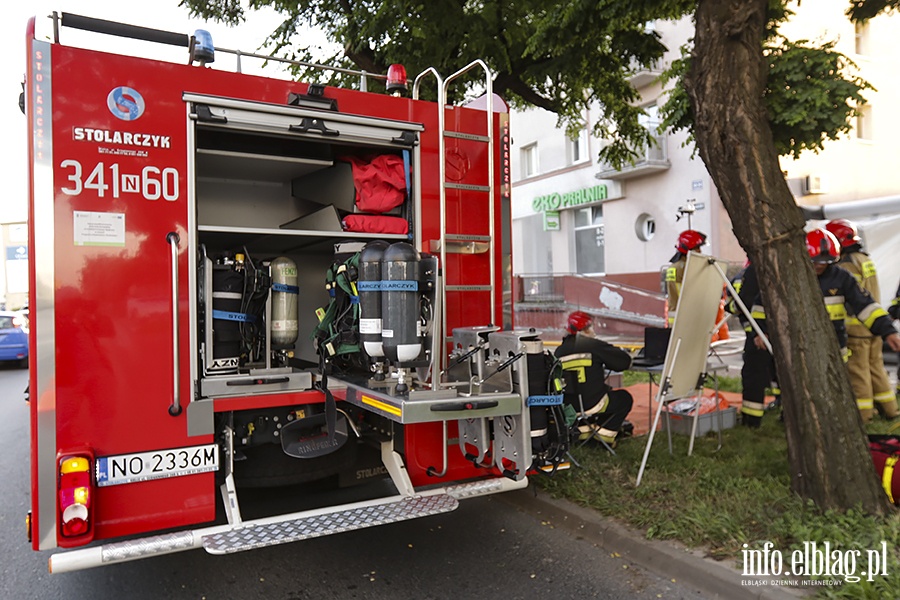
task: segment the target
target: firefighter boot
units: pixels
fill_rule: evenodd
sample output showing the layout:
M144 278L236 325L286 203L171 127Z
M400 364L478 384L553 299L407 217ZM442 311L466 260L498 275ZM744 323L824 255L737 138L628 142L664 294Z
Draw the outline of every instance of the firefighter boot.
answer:
M874 413L874 408L866 408L864 409L859 409L860 414L862 418L863 423L869 423L872 421Z
M882 417L887 420L894 420L900 413L896 399L892 399L885 401L881 401L876 398L876 403L875 405Z

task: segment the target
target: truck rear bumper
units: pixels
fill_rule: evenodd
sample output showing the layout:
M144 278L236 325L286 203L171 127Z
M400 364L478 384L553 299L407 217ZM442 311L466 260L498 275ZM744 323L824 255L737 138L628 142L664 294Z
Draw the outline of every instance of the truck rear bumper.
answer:
M519 489L527 486L527 478L517 481L506 478L495 478L433 489L409 496L400 495L357 503L287 514L230 525L222 525L118 542L55 554L48 559L50 573L62 573L184 551L202 547L212 554L225 554L317 537L448 512L456 509L459 500Z

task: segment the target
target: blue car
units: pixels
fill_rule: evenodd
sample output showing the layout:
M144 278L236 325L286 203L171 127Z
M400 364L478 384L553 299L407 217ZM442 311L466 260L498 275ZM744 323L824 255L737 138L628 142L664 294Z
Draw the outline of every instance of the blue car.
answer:
M27 318L18 313L3 311L0 314L0 361L16 361L21 368L28 368L29 347Z

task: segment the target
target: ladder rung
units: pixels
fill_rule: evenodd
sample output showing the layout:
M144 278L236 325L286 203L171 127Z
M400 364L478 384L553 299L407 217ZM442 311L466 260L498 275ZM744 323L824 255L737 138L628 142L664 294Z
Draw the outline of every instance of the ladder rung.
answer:
M490 236L484 235L451 234L445 234L444 238L449 241L449 240L458 241L481 241L488 242L491 240Z
M446 131L445 129L444 134L445 137L469 140L474 141L487 142L491 139L487 136L478 135L454 131Z
M491 291L493 288L493 286L487 285L446 285L445 287L446 291Z
M467 184L453 183L449 182L444 183L445 188L450 189L456 189L473 191L490 192L490 186Z

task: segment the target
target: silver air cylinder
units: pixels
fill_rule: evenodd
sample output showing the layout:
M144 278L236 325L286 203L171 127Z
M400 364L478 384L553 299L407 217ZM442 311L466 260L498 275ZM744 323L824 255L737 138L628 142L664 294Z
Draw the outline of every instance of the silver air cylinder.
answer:
M398 365L416 360L422 351L422 341L418 324L419 314L419 252L408 242L398 242L389 246L384 253L382 265L382 336L384 353L389 360Z
M278 257L271 262L270 267L272 282L272 305L271 340L273 344L281 346L289 346L294 344L298 338L298 296L299 292L297 267L294 261L285 257Z
M384 352L382 338L382 293L380 288L382 276L382 261L385 251L390 246L387 242L380 240L368 242L360 253L359 264L359 292L360 314L359 331L364 350L369 357L376 358L384 357Z

